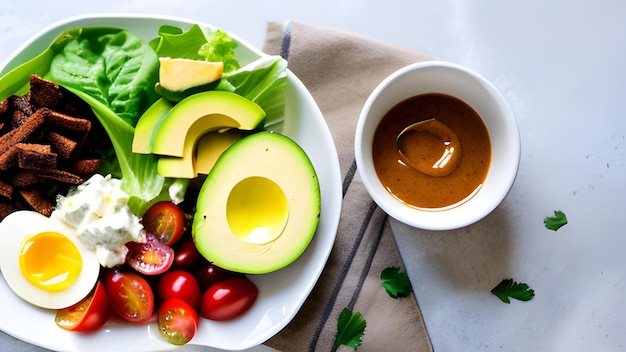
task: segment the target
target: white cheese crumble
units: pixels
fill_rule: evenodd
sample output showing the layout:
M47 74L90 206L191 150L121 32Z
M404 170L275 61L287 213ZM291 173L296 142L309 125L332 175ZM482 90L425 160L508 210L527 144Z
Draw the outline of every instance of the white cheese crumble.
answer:
M51 216L56 218L76 229L78 238L85 246L94 251L101 265L105 267L113 267L124 263L128 250L124 244L130 242L139 242L143 243L147 240L141 224L139 218L132 214L127 204L129 197L120 187L121 180L113 178L109 175L105 176L96 174L66 196L59 196L56 209Z

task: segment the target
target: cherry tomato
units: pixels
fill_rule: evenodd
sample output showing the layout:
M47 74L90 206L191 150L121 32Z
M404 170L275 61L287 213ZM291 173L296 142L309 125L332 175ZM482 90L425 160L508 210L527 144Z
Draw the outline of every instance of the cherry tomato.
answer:
M172 267L173 269L182 270L187 270L191 268L199 259L200 255L192 239L190 238L188 239L184 239L178 242L174 249L174 261Z
M142 221L144 228L149 232L155 235L158 240L165 244L170 246L179 241L185 231L185 226L186 222L184 213L177 205L169 201L162 201L154 204L147 210L143 216Z
M201 316L208 319L218 321L225 321L234 319L240 316L250 309L258 296L258 289L254 283L245 277L237 277L223 280L213 285L203 294L200 313Z
M104 286L98 281L93 291L86 297L82 300L71 306L66 308L57 310L55 317L55 323L60 327L67 330L82 332L91 332L96 330L103 326L110 316L112 310L108 295Z
M145 243L130 242L126 244L128 251L126 261L130 266L139 272L146 275L153 275L160 274L166 271L172 266L174 258L174 253L173 249L157 240L155 236L150 233L147 233L147 242Z
M243 274L238 273L221 268L212 263L205 263L198 266L195 272L199 283L202 290L205 290L216 283L225 279L235 277L243 277Z
M197 312L186 302L177 298L170 298L162 303L158 310L158 325L162 336L169 342L175 345L183 345L189 342L194 336L197 330L199 322L199 318Z
M199 309L202 295L199 285L195 277L189 273L181 270L174 270L164 274L160 279L157 293L160 300L164 301L171 298L178 298L188 303L195 309Z
M103 281L113 309L118 315L128 321L138 323L146 322L152 315L154 311L154 295L152 289L147 281L139 275L130 271L127 272L118 270L106 270L103 275Z

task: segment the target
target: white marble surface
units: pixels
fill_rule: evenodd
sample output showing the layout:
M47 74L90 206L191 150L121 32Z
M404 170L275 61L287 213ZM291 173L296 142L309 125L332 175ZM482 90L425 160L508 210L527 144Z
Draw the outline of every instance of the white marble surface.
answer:
M292 20L340 28L428 53L434 57L462 64L479 72L501 89L517 116L523 144L520 171L511 193L494 213L476 225L454 232L428 233L393 224L435 350L509 351L528 350L559 351L626 350L626 264L624 232L621 220L626 216L626 155L626 113L623 104L626 87L626 3L614 0L584 1L550 1L532 0L513 2L454 0L319 1L307 2L269 0L259 1L156 0L66 1L6 0L0 2L0 63L26 39L52 22L74 15L97 12L146 12L181 16L204 21L233 32L257 46L263 45L266 22ZM506 276L529 283L537 293L532 301L503 304L488 291ZM571 223L555 233L544 228L543 219L557 209L565 211ZM0 350L33 351L40 350L0 333Z

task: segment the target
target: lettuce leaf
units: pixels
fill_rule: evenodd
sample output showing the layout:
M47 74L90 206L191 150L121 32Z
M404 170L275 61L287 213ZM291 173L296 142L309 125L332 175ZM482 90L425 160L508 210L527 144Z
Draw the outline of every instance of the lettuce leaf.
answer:
M47 78L64 86L79 89L107 106L123 120L131 126L135 125L138 119L145 110L159 98L154 90L154 86L158 80L158 72L159 62L156 53L138 37L128 31L104 27L102 28L83 31L67 42L57 53L52 60Z
M132 152L132 143L135 129L123 120L106 105L86 92L70 87L65 87L90 105L93 111L109 135L111 139L122 174L121 189L131 197L128 204L134 215L141 216L149 203L163 193L167 185L166 178L157 173L157 157L151 154L138 154Z
M150 47L154 50L159 57L184 58L194 60L203 60L203 57L198 53L200 49L207 41L203 31L198 25L193 25L188 31L184 32L181 28L167 25L159 27L158 36L149 42Z
M238 70L224 75L221 83L216 89L223 89L232 91L253 101L263 108L266 113L265 126L267 128L281 122L284 117L285 101L285 93L287 81L286 71L287 67L287 61L278 56L264 56Z
M200 47L198 54L203 57L207 61L222 61L224 64L224 72L226 73L231 72L240 68L240 64L235 56L235 51L237 44L224 30L217 30L209 33L207 37L207 42Z

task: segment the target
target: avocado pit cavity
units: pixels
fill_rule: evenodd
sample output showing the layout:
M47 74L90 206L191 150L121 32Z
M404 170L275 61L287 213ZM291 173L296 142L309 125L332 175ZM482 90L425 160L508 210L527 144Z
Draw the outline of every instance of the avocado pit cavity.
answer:
M283 190L273 181L265 177L253 176L242 180L234 186L228 197L226 209L227 221L233 233L242 240L252 244L265 244L276 240L282 233L287 223L289 215L289 206Z
M449 175L456 167L461 157L461 144L457 135L450 127L435 118L429 118L412 124L403 129L399 134L397 138L397 147L401 157L401 161L410 167L424 174L431 176L440 177Z

